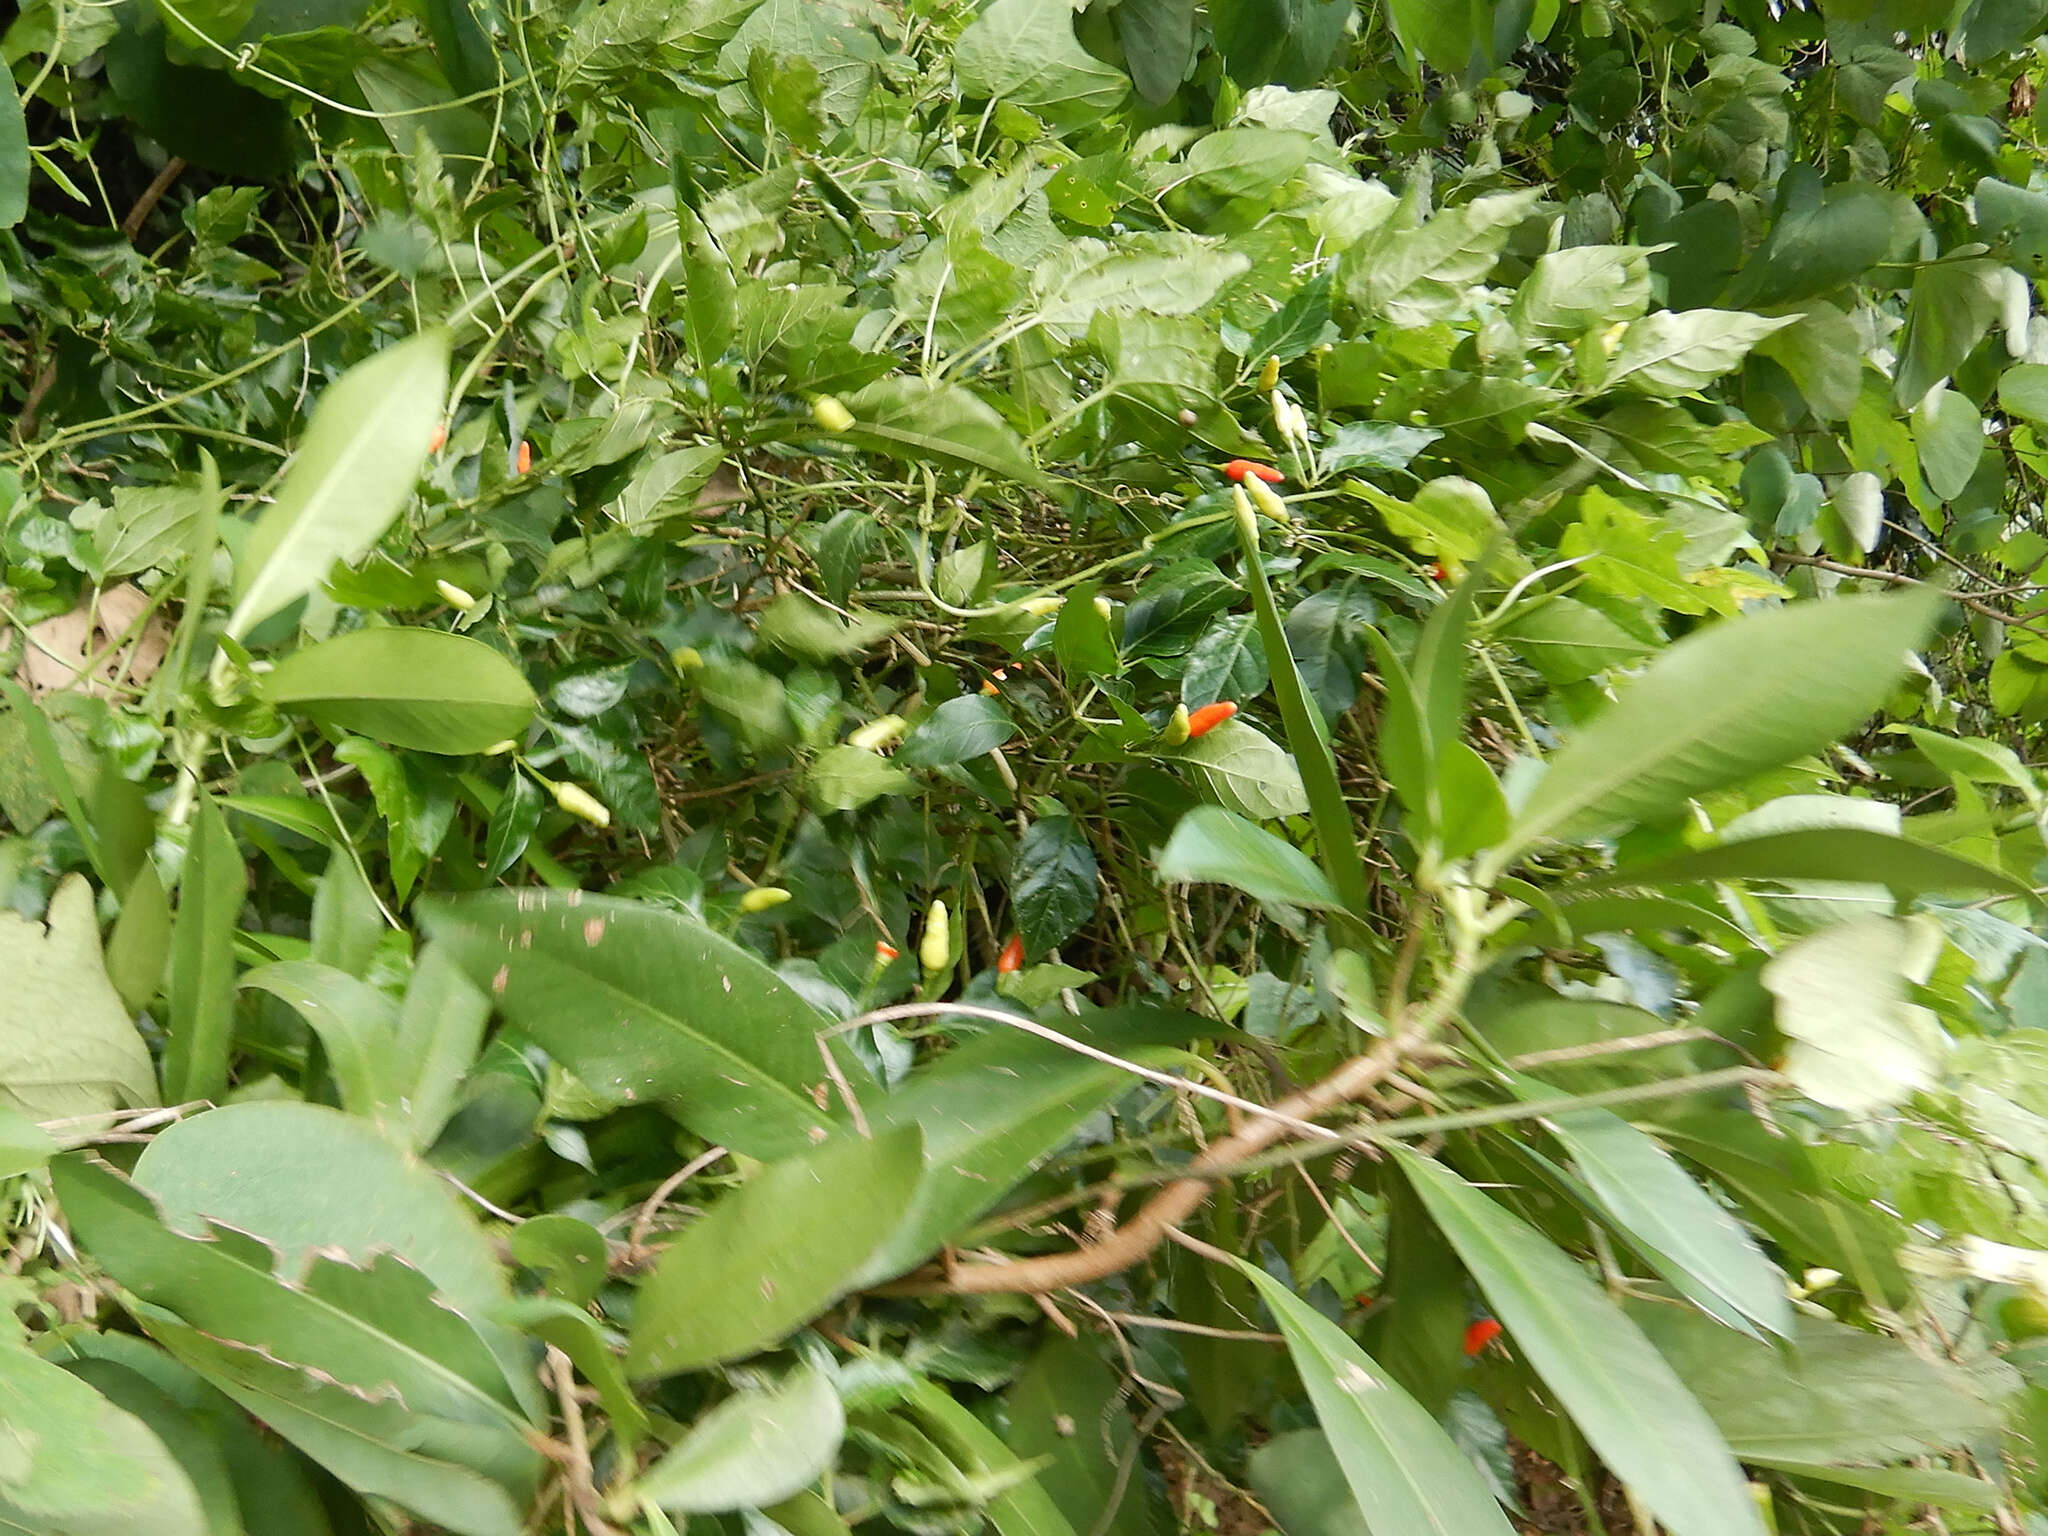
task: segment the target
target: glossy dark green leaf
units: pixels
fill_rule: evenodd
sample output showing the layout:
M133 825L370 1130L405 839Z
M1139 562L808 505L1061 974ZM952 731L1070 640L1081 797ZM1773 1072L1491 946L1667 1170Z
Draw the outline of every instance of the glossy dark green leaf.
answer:
M876 1249L900 1226L919 1186L923 1162L921 1135L913 1125L882 1130L872 1139L843 1134L802 1155L768 1164L711 1206L666 1246L654 1272L640 1288L627 1355L628 1372L637 1380L661 1377L762 1351L818 1314L854 1285ZM801 1244L788 1241L791 1230L807 1234Z
M668 1103L683 1121L704 1136L758 1157L783 1155L810 1146L829 1126L810 1089L826 1077L816 1037L829 1023L754 955L681 914L636 902L565 892L519 891L431 901L421 914L424 925L509 1020L589 1085L632 1102Z
M1141 99L1156 106L1169 100L1178 89L1194 55L1195 0L1125 0L1112 13L1125 62Z
M1043 811L1022 834L1011 869L1011 890L1017 924L1030 955L1042 955L1076 933L1097 908L1098 865L1084 827L1063 808L1056 805Z
M484 866L486 879L495 879L513 867L526 852L545 806L542 793L527 774L515 769L491 814L486 833L484 848Z

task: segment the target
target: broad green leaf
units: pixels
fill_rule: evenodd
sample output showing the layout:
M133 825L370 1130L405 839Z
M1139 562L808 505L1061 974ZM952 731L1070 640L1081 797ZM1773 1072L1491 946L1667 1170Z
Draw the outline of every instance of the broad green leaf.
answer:
M2038 424L2048 424L2048 364L2019 363L2008 368L2000 375L1997 391L1998 404L2007 412Z
M760 1508L792 1497L808 1487L834 1464L845 1430L845 1415L832 1379L808 1365L800 1365L773 1388L747 1388L722 1401L695 1423L679 1443L638 1477L632 1493L674 1513L707 1513Z
M501 741L522 738L535 709L535 695L517 666L490 645L445 631L417 628L385 627L358 630L296 651L258 679L259 696L279 708L309 715L322 724L403 748L449 755L479 752Z
M983 694L971 692L945 701L912 731L897 754L898 761L920 767L940 767L963 762L983 756L1006 742L1016 734L1017 726L998 701Z
M904 1390L904 1401L936 1448L962 1475L998 1484L1003 1490L987 1502L984 1513L996 1536L1083 1536L1065 1518L1026 1465L1013 1456L997 1434L935 1382L914 1378Z
M890 375L875 381L843 400L856 419L845 437L879 452L916 463L940 463L980 470L1007 482L1038 487L1045 481L1022 439L987 402L963 384L930 384L910 376Z
M1123 105L1131 88L1125 75L1088 54L1074 34L1072 7L1063 0L993 0L960 36L952 59L961 91L970 96L1004 100L1032 110L1057 125L1076 126L1101 119Z
M1059 334L1077 336L1085 331L1098 313L1139 313L1172 317L1196 314L1212 301L1225 284L1249 270L1249 258L1214 239L1179 231L1124 237L1114 244L1090 238L1073 241L1059 248L1033 270L1030 286L1042 319Z
M464 1463L460 1454L477 1440L472 1426L428 1417L391 1392L351 1388L323 1370L290 1363L189 1326L167 1311L151 1307L144 1316L152 1336L183 1364L196 1371L266 1426L361 1494L386 1499L459 1536L520 1536L532 1478L521 1478L513 1489Z
M863 1098L870 1125L878 1131L916 1125L924 1135L925 1167L905 1217L863 1267L855 1283L864 1286L906 1272L1004 1198L1042 1158L1066 1142L1084 1120L1133 1085L1131 1073L1028 1034L997 1026L922 1066L900 1090L884 1098ZM1165 1051L1214 1026L1189 1014L1147 1009L1118 1009L1061 1021L1060 1032L1110 1055L1157 1067Z
M1997 1430L2002 1411L1982 1382L1943 1362L1928 1358L1898 1339L1802 1314L1796 1317L1790 1350L1733 1334L1687 1308L1643 1300L1628 1311L1712 1415L1735 1454L1745 1461L1811 1463L1877 1462L1944 1453Z
M1234 127L1212 132L1197 140L1180 162L1177 177L1219 197L1268 197L1302 170L1313 143L1307 134L1263 127Z
M1856 278L1883 259L1894 238L1894 216L1888 197L1880 189L1852 182L1826 197L1819 174L1807 166L1793 166L1780 178L1777 212L1768 238L1747 261L1726 295L1730 303L1747 308L1772 308L1829 293Z
M85 1381L10 1340L0 1344L0 1528L29 1530L51 1536L209 1536L209 1525L190 1479L156 1434L140 1418L113 1405Z
M11 910L0 913L0 971L9 981L0 999L0 1111L13 1111L45 1125L50 1134L67 1145L90 1138L114 1108L158 1103L150 1052L108 978L102 958L91 889L84 877L73 873L56 886L43 923L36 923Z
M1110 627L1109 617L1095 606L1101 583L1092 581L1079 584L1069 592L1054 623L1053 650L1061 668L1071 681L1093 674L1113 677L1119 669L1118 647Z
M1098 899L1098 864L1083 826L1055 802L1050 802L1022 834L1009 876L1017 925L1029 952L1042 954L1073 936L1095 911Z
M205 1536L247 1536L234 1482L214 1423L205 1424L150 1379L114 1359L87 1356L63 1361L63 1370L88 1385L111 1406L136 1418L156 1437L186 1477L198 1499ZM318 1531L323 1523L315 1521L311 1528ZM193 1383L203 1392L204 1383Z
M1054 1337L1039 1348L1003 1397L1006 1444L1028 1464L1043 1461L1036 1481L1077 1530L1097 1536L1152 1536L1155 1528L1133 1423L1121 1409L1123 1383L1100 1352L1086 1342ZM1068 1432L1083 1424L1099 1426L1099 1432L1086 1434Z
M1453 739L1441 746L1434 786L1436 830L1440 853L1446 859L1459 859L1502 841L1510 824L1509 808L1502 787L1491 767L1478 752L1462 740Z
M1353 0L1236 0L1211 11L1208 18L1231 80L1245 90L1268 82L1301 89L1323 79L1355 13Z
M754 955L685 916L653 906L576 892L516 891L425 903L422 924L515 1026L591 1087L631 1102L670 1103L679 1118L699 1134L756 1157L773 1157L809 1147L829 1126L810 1089L826 1078L816 1035L829 1024Z
M1875 916L1835 925L1784 949L1763 969L1763 983L1777 999L1777 1027L1793 1042L1783 1070L1805 1095L1839 1109L1863 1114L1897 1105L1934 1083L1948 1044L1936 1014L1910 1000L1910 984L1926 981L1940 946L1940 935L1927 918L1903 920Z
M344 1109L389 1131L401 1127L405 1119L403 1062L396 1054L396 1006L391 998L368 983L330 965L308 960L275 962L244 971L237 985L267 992L293 1007L323 1045Z
M1225 614L1216 618L1188 652L1181 682L1181 700L1191 711L1224 700L1242 703L1258 696L1267 687L1270 676L1262 638L1253 615Z
M2048 196L1986 176L1976 183L1972 196L1977 226L1991 241L2010 242L2010 254L2021 271L2037 270L2043 261L2048 261Z
M9 1178L41 1168L59 1149L59 1144L33 1121L16 1109L0 1107L0 1178Z
M1195 52L1196 0L1124 0L1112 13L1126 65L1139 95L1148 105L1159 106L1170 100L1180 86Z
M842 742L826 749L813 760L805 774L806 793L818 808L828 811L856 810L882 796L909 794L916 786L910 775L877 752Z
M1912 411L1912 430L1922 473L1931 491L1944 501L1956 498L1971 479L1985 450L1982 419L1972 401L1957 391L1946 387L1932 390Z
M1571 1110L1545 1117L1544 1123L1570 1157L1595 1198L1618 1228L1666 1277L1728 1321L1753 1325L1784 1338L1791 1337L1793 1317L1782 1274L1762 1253L1746 1231L1649 1136L1610 1111L1596 1108ZM1518 1095L1537 1103L1555 1091L1518 1076L1514 1083Z
M1255 820L1270 820L1303 813L1309 806L1302 778L1293 755L1240 717L1225 721L1178 749L1177 760L1186 763L1223 808Z
M1667 610L1691 614L1705 613L1710 605L1706 592L1684 579L1680 563L1687 543L1681 530L1593 486L1579 497L1578 517L1565 531L1557 549L1561 558L1577 560L1591 586L1624 599L1644 598Z
M549 1212L525 1220L507 1234L507 1246L514 1261L540 1274L549 1291L576 1306L588 1306L607 1282L608 1245L602 1233L585 1221L562 1212Z
M1767 613L1729 620L1696 632L1670 647L1609 708L1568 740L1520 809L1507 846L1517 849L1537 839L1674 814L1690 797L1738 781L1827 745L1854 729L1881 700L1933 623L1941 594L1919 593L1798 603Z
M1532 1229L1439 1163L1397 1146L1391 1152L1482 1291L1518 1352L1526 1358L1601 1458L1675 1536L1763 1536L1762 1524L1740 1468L1708 1415L1637 1326L1573 1262Z
M275 499L252 529L237 562L234 603L226 628L228 638L242 639L266 619L317 588L338 561L354 562L369 550L408 502L442 411L448 380L450 339L437 330L397 343L349 371L323 392Z
M1370 1536L1356 1501L1350 1498L1343 1471L1325 1435L1320 1430L1294 1430L1279 1434L1254 1450L1247 1461L1250 1488L1290 1536Z
M53 1167L67 1216L91 1252L149 1308L138 1315L161 1342L307 1452L365 1491L387 1491L362 1475L361 1447L352 1444L338 1458L332 1440L371 1407L398 1410L375 1414L384 1451L431 1446L438 1457L498 1483L497 1503L532 1495L541 1465L504 1368L453 1296L389 1249L395 1235L446 1264L447 1240L407 1234L402 1215L376 1205L354 1219L332 1198L310 1200L321 1227L352 1219L387 1239L361 1246L361 1267L324 1245L282 1240L296 1255L279 1274L280 1253L236 1224L207 1225L190 1234L168 1227L144 1192L102 1167L73 1156ZM288 1207L292 1191L280 1175L256 1217L275 1216L279 1228L307 1223ZM352 1415L308 1403L326 1387L360 1406ZM335 1426L328 1434L301 1434L300 1416L311 1409L316 1420ZM478 1520L455 1528L495 1533L503 1526ZM377 1183L348 1184L350 1206ZM241 1391L253 1381L267 1394L260 1406ZM258 1106L343 1117L305 1105ZM329 1180L347 1181L349 1169L334 1169Z
M1415 185L1402 203L1339 257L1338 280L1350 302L1364 314L1381 317L1398 327L1421 327L1447 318L1469 303L1466 290L1488 277L1515 226L1528 216L1540 194L1534 189L1487 195L1421 218L1423 190Z
M1320 868L1296 847L1244 817L1217 807L1198 807L1182 817L1158 861L1159 878L1170 882L1228 884L1260 901L1321 910L1342 906L1340 897Z
M1797 317L1768 317L1744 312L1703 308L1678 312L1660 311L1630 324L1606 372L1604 382L1608 388L1618 384L1651 396L1672 396L1692 393L1738 367L1753 346L1765 337L1794 323Z
M1729 839L1714 845L1606 873L1556 892L1560 899L1614 888L1668 886L1700 881L1737 880L1858 882L1884 887L1902 899L1937 892L1999 892L2027 897L2032 892L2027 883L1999 870L1919 842L1873 830L1844 826L1790 831Z
M332 853L313 894L307 959L334 967L354 977L367 973L386 932L384 917L362 871L346 850Z
M884 1130L871 1139L843 1134L802 1155L765 1165L736 1190L718 1200L667 1245L654 1272L640 1288L627 1355L628 1372L637 1380L656 1378L760 1352L815 1316L854 1285L870 1259L901 1223L918 1188L923 1161L921 1137L914 1125ZM788 1241L791 1231L806 1234L801 1244Z
M1591 328L1642 316L1649 304L1648 250L1633 246L1590 245L1569 247L1540 256L1518 289L1509 311L1510 322L1525 336L1573 340Z
M1434 1419L1343 1332L1258 1266L1237 1261L1279 1323L1322 1428L1371 1536L1476 1536L1512 1529L1470 1462Z
M2003 268L1993 260L1951 260L1919 266L1914 275L1905 328L1899 343L1894 395L1900 405L1913 405L1957 369L1982 340L1999 313L2003 291Z

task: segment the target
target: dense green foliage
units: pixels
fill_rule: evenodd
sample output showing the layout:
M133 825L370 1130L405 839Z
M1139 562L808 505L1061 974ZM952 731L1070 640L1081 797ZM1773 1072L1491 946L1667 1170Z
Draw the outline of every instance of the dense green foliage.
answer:
M2048 778L2033 767L2047 718L2048 455L2048 186L2032 71L2048 51L2048 0L1210 0L120 0L28 0L4 35L16 93L0 93L0 324L14 432L0 463L7 666L0 731L1 1528L62 1536L581 1532L1412 1533L2048 1531Z

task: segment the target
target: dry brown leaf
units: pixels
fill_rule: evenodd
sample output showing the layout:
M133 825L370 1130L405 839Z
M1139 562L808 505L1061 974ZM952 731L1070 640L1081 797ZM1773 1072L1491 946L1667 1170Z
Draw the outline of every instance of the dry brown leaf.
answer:
M89 676L83 676L87 663L129 632L149 605L149 597L138 586L124 582L100 591L96 607L88 603L34 625L29 630L20 674L35 697L76 687L91 695L111 696L119 680L135 686L149 681L163 664L173 633L172 625L160 613L153 615L121 648L108 652Z

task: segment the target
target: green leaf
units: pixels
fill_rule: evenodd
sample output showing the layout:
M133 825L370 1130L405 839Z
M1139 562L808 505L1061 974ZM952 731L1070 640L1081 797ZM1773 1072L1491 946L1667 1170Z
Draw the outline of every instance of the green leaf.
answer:
M25 117L18 91L10 82L0 96L0 133L0 229L10 228L21 221L27 210L31 165Z
M1540 194L1534 189L1482 196L1421 219L1423 189L1417 184L1400 205L1339 257L1338 281L1350 302L1365 315L1382 317L1397 327L1423 326L1447 318L1469 302L1465 291L1488 276L1516 225L1528 216Z
M1177 750L1176 757L1188 765L1222 807L1255 820L1269 820L1303 813L1309 807L1302 776L1293 755L1239 717L1218 724Z
M1349 1492L1341 1467L1325 1435L1320 1430L1293 1430L1275 1436L1254 1450L1247 1461L1250 1488L1289 1536L1369 1536L1368 1528Z
M429 942L417 959L398 1010L394 1051L404 1067L404 1138L417 1150L431 1145L456 1109L461 1084L476 1059L490 1011L489 998L464 975L445 947Z
M1684 579L1679 563L1685 552L1686 537L1680 530L1594 486L1579 497L1578 518L1566 529L1558 547L1559 557L1578 560L1591 586L1624 599L1645 598L1667 610L1691 614L1705 613L1710 605L1704 592Z
M916 463L937 463L981 470L1005 481L1036 488L1046 483L1022 439L987 402L963 384L932 384L910 376L890 375L876 380L843 400L857 420L844 436L881 453Z
M1518 289L1509 311L1510 322L1524 337L1574 340L1588 330L1620 320L1635 320L1647 310L1650 296L1647 248L1634 246L1590 245L1568 247L1540 256Z
M1037 1481L1030 1467L1018 1461L990 1428L937 1384L915 1377L903 1390L903 1400L940 1456L949 1461L963 1481L987 1483L1001 1489L981 1511L998 1536L1080 1536Z
M1435 782L1437 838L1442 858L1459 859L1500 842L1506 835L1511 819L1505 794L1490 765L1465 741L1452 739L1441 748Z
M329 965L305 960L276 962L244 972L238 985L268 992L293 1008L320 1039L345 1110L390 1130L404 1123L404 1086L398 1076L400 1063L395 1056L396 1010L392 998L356 977Z
M996 1204L1046 1155L1067 1141L1083 1121L1132 1085L1129 1072L1017 1030L999 1027L949 1050L914 1074L899 1091L865 1106L874 1130L919 1126L924 1139L925 1168L904 1220L863 1267L855 1284L863 1286L906 1272ZM1124 1059L1157 1066L1171 1047L1214 1026L1189 1014L1150 1009L1116 1009L1061 1021L1061 1033Z
M171 944L172 918L168 898L153 862L143 862L122 899L121 913L108 939L105 958L107 972L122 1002L131 1014L147 1008L163 987Z
M1111 13L1127 67L1140 98L1151 106L1163 105L1176 93L1194 56L1196 0L1123 0Z
M2007 1495L1999 1486L1984 1479L1946 1470L1914 1467L1859 1467L1750 1456L1745 1459L1752 1465L1796 1477L1877 1494L1886 1499L1966 1513L1988 1514L2003 1504Z
M1225 614L1215 619L1187 653L1181 684L1181 700L1191 711L1222 700L1246 702L1266 690L1270 677L1262 639L1254 615Z
M1101 587L1099 580L1079 584L1069 592L1054 623L1053 649L1063 673L1073 682L1091 675L1114 676L1119 670L1119 652L1108 617L1094 606Z
M1097 909L1098 865L1084 828L1055 801L1034 820L1021 836L1009 878L1017 924L1029 952L1040 955L1074 935Z
M1182 817L1158 860L1159 877L1162 881L1228 884L1260 901L1321 910L1342 906L1341 899L1320 868L1298 849L1275 834L1230 811L1214 807L1198 807Z
M1819 173L1806 166L1791 166L1779 180L1777 212L1768 238L1747 261L1726 296L1730 303L1745 308L1771 308L1833 292L1881 261L1892 243L1895 224L1889 197L1879 189L1851 182L1826 197Z
M442 412L448 381L450 339L436 330L393 345L348 372L324 391L275 498L251 531L237 562L234 601L225 632L229 639L243 639L262 622L320 586L336 562L354 562L367 552L407 505Z
M2030 897L2032 887L2005 872L1940 849L1882 832L1846 826L1806 829L1730 839L1717 844L1603 874L1556 892L1560 899L1571 900L1579 894L1635 886L1669 886L1699 881L1736 880L1858 882L1885 887L1904 901L1918 895L1940 892L1997 892Z
M1032 272L1031 289L1045 323L1064 336L1085 332L1098 313L1190 316L1206 307L1227 283L1250 269L1249 258L1215 239L1178 231L1124 236L1114 244L1091 238L1075 240L1056 250Z
M236 1489L220 1439L224 1427L217 1419L205 1423L166 1390L128 1364L109 1358L90 1356L63 1361L63 1370L94 1389L107 1403L139 1420L159 1441L187 1478L200 1504L204 1536L246 1536ZM207 1392L204 1383L188 1377L194 1390ZM324 1521L309 1522L313 1531L323 1530ZM175 1371L176 1363L165 1357L164 1364Z
M1975 184L1972 196L1977 227L1990 241L2008 242L2013 264L2023 271L2038 270L2043 262L2048 262L2048 196L1986 176Z
M495 880L516 864L525 853L538 826L545 805L542 793L527 774L515 768L489 819L484 845L484 871L486 880Z
M824 811L856 810L882 796L909 794L916 786L911 776L874 751L843 743L828 748L815 758L806 773L806 790L813 803Z
M1983 422L1973 402L1953 389L1937 388L1915 405L1912 415L1912 434L1919 453L1919 464L1929 489L1943 501L1957 497L1973 476L1985 449Z
M672 1102L678 1118L701 1135L755 1157L776 1157L811 1145L829 1126L809 1090L825 1076L816 1037L829 1023L753 954L679 913L629 901L570 892L517 891L425 902L422 924L509 1020L589 1086L630 1102Z
M2003 270L1991 260L1947 260L1919 266L1914 277L1901 344L1893 397L1903 406L1918 403L1934 385L1951 376L1981 341L2000 312L2003 290Z
M1881 701L1934 621L1941 594L1924 592L1806 602L1713 625L1674 644L1606 710L1570 739L1521 807L1505 848L1517 849L1534 840L1674 814L1691 797L1736 782L1829 744L1855 728Z
M501 741L521 738L530 722L537 700L518 667L492 647L461 635L423 628L382 627L358 630L296 651L258 679L258 695L278 708L309 714L326 727L356 733L402 748L451 755L477 753Z
M50 1132L66 1145L90 1138L105 1115L121 1105L142 1106L158 1103L149 1051L107 977L101 953L91 889L83 876L72 874L59 883L40 925L11 910L0 912L0 969L10 980L0 1004L0 1107L49 1124Z
M1787 1339L1792 1335L1793 1316L1782 1275L1744 1230L1658 1143L1611 1111L1595 1108L1566 1111L1545 1118L1545 1124L1571 1159L1596 1200L1623 1235L1671 1282L1735 1327L1751 1324ZM1514 1083L1517 1095L1538 1104L1556 1091L1519 1076Z
M1012 738L1018 729L998 700L976 693L959 695L943 702L908 735L897 755L897 761L919 767L949 766L986 755Z
M1121 1408L1123 1384L1099 1351L1086 1342L1054 1337L1037 1350L1003 1398L1004 1439L1020 1460L1041 1465L1037 1482L1076 1530L1098 1536L1153 1536L1154 1524L1134 1426ZM1100 1432L1086 1435L1067 1432L1083 1424L1098 1425Z
M0 1498L0 1527L66 1536L206 1536L210 1526L190 1479L162 1442L140 1418L113 1405L85 1381L11 1340L0 1342Z
M762 643L807 661L826 662L843 659L870 649L897 629L897 621L862 612L843 617L804 594L789 592L774 600L758 619L757 636Z
M1738 367L1751 349L1764 338L1795 323L1797 317L1769 317L1736 311L1702 308L1679 312L1659 311L1631 324L1607 369L1604 382L1609 387L1619 384L1652 396L1672 396L1693 393Z
M1300 89L1322 80L1355 12L1354 0L1235 0L1210 12L1210 25L1232 81L1245 90L1269 82Z
M1997 389L1998 402L2005 411L2039 424L2048 424L2048 365L2020 363L2009 367L2001 374Z
M1237 1260L1280 1325L1320 1423L1371 1536L1475 1536L1512 1529L1468 1459L1430 1415L1343 1332L1258 1266Z
M627 1354L627 1370L637 1380L656 1378L756 1353L816 1316L853 1285L872 1255L900 1224L918 1187L923 1161L921 1135L914 1126L885 1130L872 1139L844 1134L803 1155L768 1164L709 1208L669 1244L638 1296ZM787 1240L792 1230L806 1234L802 1244Z
M1606 1464L1675 1536L1763 1536L1763 1528L1743 1475L1711 1419L1638 1327L1571 1261L1546 1239L1439 1163L1395 1146L1390 1151L1478 1284L1509 1336Z
M1074 35L1072 7L1063 0L993 0L960 36L952 59L960 90L968 96L1005 100L1034 111L1057 126L1075 127L1104 118L1123 105L1131 88L1124 74L1090 56Z
M1940 935L1927 918L1904 920L1875 916L1831 926L1781 951L1762 971L1763 982L1777 1000L1777 1027L1793 1042L1783 1069L1800 1091L1819 1102L1859 1114L1898 1105L1935 1082L1948 1044L1935 1013L1909 1000L1911 984L1925 981L1940 947Z
M707 1412L674 1448L643 1472L631 1489L635 1498L649 1500L673 1513L709 1513L758 1508L790 1498L808 1487L834 1464L845 1430L845 1414L831 1379L808 1365L800 1365L772 1389L743 1389Z
M15 1109L0 1107L0 1178L9 1178L41 1168L59 1149L59 1143L24 1114Z
M1902 1340L1802 1314L1795 1317L1790 1350L1734 1334L1688 1309L1645 1301L1631 1305L1630 1314L1714 1417L1734 1453L1746 1462L1849 1463L1943 1454L1997 1431L2002 1416L1999 1403L1964 1371L1918 1353Z

